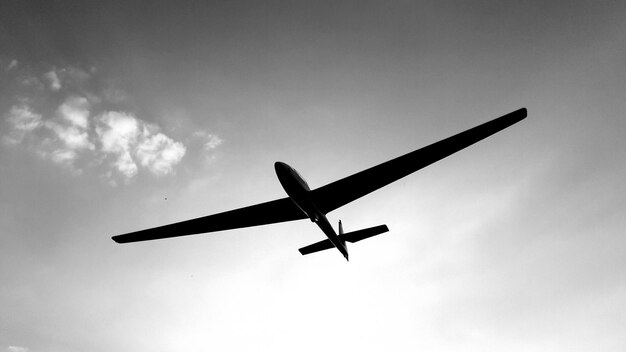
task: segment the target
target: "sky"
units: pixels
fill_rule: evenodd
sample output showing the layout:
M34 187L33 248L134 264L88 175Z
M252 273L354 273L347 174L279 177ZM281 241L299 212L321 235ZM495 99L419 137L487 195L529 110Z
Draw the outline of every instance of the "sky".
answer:
M626 148L626 5L616 1L571 2L551 1L319 1L91 2L6 0L0 7L0 352L135 351L320 351L418 351L625 351L626 318L626 165L623 153ZM335 249L301 257L297 249L325 238L308 220L148 242L120 245L111 236L285 197L272 167L275 160L291 164L313 189L525 106L529 118L481 142L328 214L333 225L341 219L346 231L386 224L391 232L349 246L349 264Z

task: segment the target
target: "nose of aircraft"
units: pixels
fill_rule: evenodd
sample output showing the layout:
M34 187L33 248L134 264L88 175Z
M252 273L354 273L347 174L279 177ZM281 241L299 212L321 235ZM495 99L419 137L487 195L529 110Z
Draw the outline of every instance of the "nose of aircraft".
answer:
M291 174L290 170L291 168L285 163L278 161L274 164L276 174L282 185L282 183L286 180L288 179L290 174Z
M291 166L290 166L286 164L281 161L278 161L274 163L274 169L278 175L283 175L290 174L291 172Z
M279 174L283 173L289 169L289 166L283 162L277 161L274 165L276 173Z

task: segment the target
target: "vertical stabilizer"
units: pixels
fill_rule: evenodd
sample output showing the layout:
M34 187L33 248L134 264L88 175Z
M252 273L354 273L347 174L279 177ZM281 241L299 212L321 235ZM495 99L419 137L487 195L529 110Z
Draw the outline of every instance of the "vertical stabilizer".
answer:
M338 236L339 240L346 250L347 251L346 241L343 238L343 228L341 220L339 220L338 229ZM346 260L348 260L348 258L346 255Z

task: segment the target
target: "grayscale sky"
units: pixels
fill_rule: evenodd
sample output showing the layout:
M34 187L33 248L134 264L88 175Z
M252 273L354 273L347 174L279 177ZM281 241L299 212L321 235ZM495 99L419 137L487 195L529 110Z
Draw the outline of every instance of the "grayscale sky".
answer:
M626 305L626 117L626 5L619 1L350 1L295 1L99 2L3 0L0 6L0 352L208 351L626 351ZM529 108L527 120L328 215L333 225L341 218L347 231L387 223L391 232L351 246L349 264L335 249L302 257L296 249L325 238L316 225L303 221L127 245L114 244L110 236L285 197L272 168L276 160L288 162L315 188L522 107Z

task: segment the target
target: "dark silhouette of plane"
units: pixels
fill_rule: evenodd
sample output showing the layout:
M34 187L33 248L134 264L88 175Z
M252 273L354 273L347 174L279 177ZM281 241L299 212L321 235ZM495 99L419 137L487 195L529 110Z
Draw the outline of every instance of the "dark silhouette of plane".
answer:
M311 190L308 185L295 169L282 162L275 162L276 174L288 197L203 217L112 237L115 242L122 243L150 240L227 230L309 218L313 222L317 224L328 238L298 250L304 255L336 247L348 261L346 242L353 243L388 231L387 225L382 225L344 234L340 220L337 234L327 219L326 214L338 208L473 144L510 126L527 117L527 110L523 108L427 146L321 187Z

